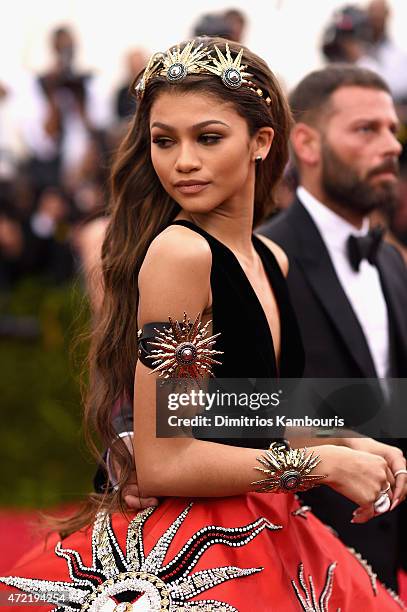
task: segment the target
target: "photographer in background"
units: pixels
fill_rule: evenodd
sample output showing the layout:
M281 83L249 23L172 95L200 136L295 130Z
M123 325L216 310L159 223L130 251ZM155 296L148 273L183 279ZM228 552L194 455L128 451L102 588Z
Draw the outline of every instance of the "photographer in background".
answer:
M30 107L26 109L26 116L22 123L22 135L30 154L28 169L36 195L39 196L44 188L55 186L66 180L81 162L86 153L91 135L98 130L100 104L94 98L92 74L78 71L75 66L75 40L69 27L61 27L51 31L51 48L54 56L52 66L31 84L30 99Z
M371 38L371 31L366 12L354 5L346 5L335 12L323 33L321 47L322 54L328 63L342 62L349 63L358 63L366 54L366 50Z
M231 9L224 12L218 13L209 13L201 16L196 23L193 29L193 36L220 36L236 42L242 42L247 24L245 14L236 9Z
M233 35L233 30L232 26L225 17L223 13L208 13L208 14L201 15L193 28L193 37L204 36L219 36L231 40Z
M126 122L135 114L136 108L136 101L130 90L135 77L143 68L148 60L148 56L145 50L141 48L135 48L127 52L126 59L126 76L125 80L117 91L115 97L115 111L116 119L120 122Z

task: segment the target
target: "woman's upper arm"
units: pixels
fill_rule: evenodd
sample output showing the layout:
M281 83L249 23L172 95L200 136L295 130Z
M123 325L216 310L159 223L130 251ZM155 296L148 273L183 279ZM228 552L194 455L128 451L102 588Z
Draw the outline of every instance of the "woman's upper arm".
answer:
M210 292L211 253L208 244L198 235L198 239L181 236L176 232L169 233L151 245L139 275L139 294L138 325L139 329L150 322L168 322L168 317L181 321L185 312L191 320L207 308ZM156 411L155 388L157 375L139 361L136 366L134 400L134 435L135 457L139 481L143 484L164 476L163 470L171 468L172 459L176 460L177 454L191 441L186 439L161 439L156 437Z
M148 251L139 275L138 327L141 328L146 323L157 321L167 321L169 316L175 319L182 319L184 312L194 318L199 312L203 312L208 305L210 292L211 252L207 242L201 237L195 234L191 236L182 235L178 230L161 235L153 242Z

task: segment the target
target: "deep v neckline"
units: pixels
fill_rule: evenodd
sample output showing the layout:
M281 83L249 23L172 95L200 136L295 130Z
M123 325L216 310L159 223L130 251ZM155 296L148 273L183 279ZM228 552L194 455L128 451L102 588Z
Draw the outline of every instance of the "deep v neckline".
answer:
M255 303L258 311L263 321L268 333L268 337L274 358L274 362L277 372L280 368L276 353L273 335L263 306L254 288L246 274L240 262L234 252L226 245L211 234L188 220L176 220L170 225L180 225L188 228L200 234L204 237L208 237L220 246L233 262L240 275L244 281L251 296L253 303ZM269 283L270 288L279 312L281 311L278 296L274 290L271 271L263 249L266 249L271 258L275 256L272 252L256 235L252 234L252 242L255 249L260 258L264 270ZM282 337L282 323L280 314L280 345ZM280 359L281 357L281 349L280 351Z

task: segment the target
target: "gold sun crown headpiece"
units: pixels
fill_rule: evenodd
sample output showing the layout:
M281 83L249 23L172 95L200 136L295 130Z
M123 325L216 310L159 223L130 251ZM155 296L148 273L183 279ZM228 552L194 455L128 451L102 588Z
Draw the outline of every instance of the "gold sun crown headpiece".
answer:
M268 106L272 103L268 94L264 94L263 90L255 85L250 79L253 75L245 71L248 66L241 64L244 49L241 49L233 60L228 43L225 46L225 54L222 53L218 47L214 45L217 57L212 56L213 51L203 46L203 42L194 48L195 40L192 40L181 50L179 45L169 50L165 53L156 53L151 56L141 78L135 86L136 96L141 100L143 96L148 82L155 77L163 76L170 82L175 83L181 81L190 74L213 74L219 76L226 87L233 90L238 89L243 85L247 87L265 101Z

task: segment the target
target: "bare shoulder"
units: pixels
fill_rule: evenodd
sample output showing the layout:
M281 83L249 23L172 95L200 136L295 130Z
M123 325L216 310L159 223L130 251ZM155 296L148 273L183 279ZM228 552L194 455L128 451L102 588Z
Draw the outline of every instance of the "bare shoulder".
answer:
M207 270L211 266L212 254L208 243L201 235L182 226L169 226L154 239L149 247L140 272L140 281L147 274L170 268L176 273L178 269L183 273L192 270L198 272Z
M184 311L191 317L195 316L199 312L203 312L208 305L210 293L210 279L212 256L209 245L203 237L187 228L180 226L171 226L166 229L153 240L147 252L139 274L138 282L140 298L138 324L142 325L146 322L154 320L166 320L169 315L176 318L182 318Z
M283 249L273 241L261 234L256 234L259 239L271 250L275 257L284 275L287 276L289 268L289 261L287 256Z

